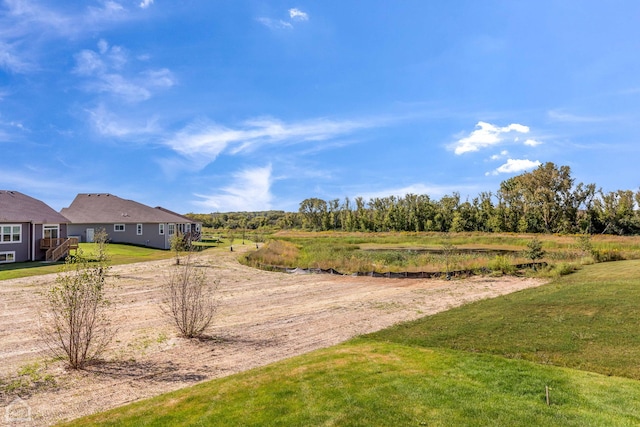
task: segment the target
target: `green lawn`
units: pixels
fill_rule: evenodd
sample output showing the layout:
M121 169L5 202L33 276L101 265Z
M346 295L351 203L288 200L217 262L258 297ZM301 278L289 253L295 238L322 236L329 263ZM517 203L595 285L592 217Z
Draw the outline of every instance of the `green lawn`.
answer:
M640 380L640 270L640 260L633 260L591 265L540 288L526 290L499 298L481 301L369 335L367 339L389 341L425 347L441 347L473 352L488 353L516 359L525 359L544 364L551 364Z
M171 258L174 254L170 251L120 244L109 244L107 249L111 265L125 264ZM0 265L0 280L33 276L58 272L63 262L52 263L38 262L25 262ZM90 259L96 244L90 243L79 243L79 249Z
M588 266L579 272L542 287L467 305L457 309L359 338L347 343L119 408L75 421L69 425L163 426L199 425L242 426L372 426L449 426L454 425L477 426L640 426L639 339L640 261L625 261ZM550 405L546 404L545 387L549 387Z

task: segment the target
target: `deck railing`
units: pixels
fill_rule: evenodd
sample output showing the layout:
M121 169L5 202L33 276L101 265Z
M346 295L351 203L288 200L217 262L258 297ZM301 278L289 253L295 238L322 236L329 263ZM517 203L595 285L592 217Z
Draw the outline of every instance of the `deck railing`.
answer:
M43 238L40 242L40 247L42 250L46 250L46 261L50 261L55 262L68 255L70 250L78 248L78 237L72 237L70 238Z

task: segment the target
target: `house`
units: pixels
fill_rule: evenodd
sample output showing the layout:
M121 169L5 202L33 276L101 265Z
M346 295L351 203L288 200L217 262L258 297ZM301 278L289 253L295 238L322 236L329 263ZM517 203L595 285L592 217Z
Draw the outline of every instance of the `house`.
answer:
M69 220L41 201L16 191L0 190L0 263L20 262L44 260L49 261L56 261L68 255L71 249L77 249L77 240L68 238L67 232Z
M69 207L62 209L60 213L70 220L68 231L69 235L78 237L80 242L92 242L97 231L104 229L108 236L109 241L115 243L124 243L163 249L171 249L171 239L176 232L180 232L187 239L194 241L200 240L201 224L184 216L160 207L152 207L130 200L123 199L111 194L102 193L98 194L78 194Z

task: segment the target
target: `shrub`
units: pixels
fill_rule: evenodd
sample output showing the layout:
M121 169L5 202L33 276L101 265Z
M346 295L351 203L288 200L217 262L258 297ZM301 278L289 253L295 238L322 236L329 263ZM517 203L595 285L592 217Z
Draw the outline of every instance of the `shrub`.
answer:
M488 266L491 271L495 273L508 274L512 274L515 272L515 268L512 264L510 259L508 257L501 255L496 255L493 259L489 261L489 265Z
M592 255L596 262L602 262L617 261L625 259L623 255L618 249L596 249L592 251Z
M46 295L46 304L41 333L48 348L53 356L66 359L71 369L80 369L93 360L98 359L116 333L111 327L108 311L110 303L105 296L106 275L108 270L106 248L107 234L102 230L95 235L98 253L96 262L91 263L79 252L76 257L68 257L54 284Z
M551 278L555 278L571 274L579 269L579 266L573 263L562 262L557 264L548 266L541 275Z
M164 287L165 299L160 309L170 318L182 336L189 338L202 336L211 323L214 315L217 310L218 302L215 295L219 281L215 280L210 283L206 275L201 269L197 269L188 255L184 265L175 265L165 280Z

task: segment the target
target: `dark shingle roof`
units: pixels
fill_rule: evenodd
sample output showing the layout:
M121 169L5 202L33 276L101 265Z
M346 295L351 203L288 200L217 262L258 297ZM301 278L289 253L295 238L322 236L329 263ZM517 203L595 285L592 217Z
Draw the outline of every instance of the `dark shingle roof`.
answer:
M48 224L69 223L68 219L41 201L16 191L0 190L0 222L31 222L41 224Z
M73 223L78 224L105 223L182 223L189 222L193 223L193 221L182 216L160 208L155 208L130 200L122 199L116 196L106 193L97 194L93 193L91 194L78 194L69 207L61 210L61 213Z

